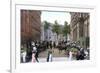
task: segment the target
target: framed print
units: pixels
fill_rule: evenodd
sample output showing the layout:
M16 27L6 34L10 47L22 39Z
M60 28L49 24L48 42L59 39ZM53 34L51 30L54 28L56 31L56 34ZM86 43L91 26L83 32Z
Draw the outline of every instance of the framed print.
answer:
M11 2L11 72L24 71L35 71L51 69L65 69L73 67L88 67L95 66L95 55L96 51L95 40L95 7L91 6L77 5L59 4L52 4L36 3L33 1L28 1L24 0L20 1L19 0L15 0Z

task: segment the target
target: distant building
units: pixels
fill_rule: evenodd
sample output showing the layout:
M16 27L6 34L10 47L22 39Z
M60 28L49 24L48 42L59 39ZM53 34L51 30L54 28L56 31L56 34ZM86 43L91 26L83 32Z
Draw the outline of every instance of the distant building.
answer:
M58 37L56 33L52 31L52 25L49 26L48 29L44 29L44 24L42 24L41 31L41 41L52 41L57 43L61 41L66 41L66 37L64 36L62 35L64 34L59 34Z
M42 24L41 31L41 41L55 41L53 42L57 41L57 37L56 32L55 34L52 30L52 26L51 25L48 27L49 28L45 30L44 28L44 24Z
M28 10L21 10L21 44L26 44L27 45L33 40L40 40L41 30L41 12L40 11Z
M90 20L89 13L84 13L74 12L69 13L71 14L71 21L70 25L71 29L71 40L79 43L81 46L86 48L89 47L89 40L90 36L89 33L90 32L89 29L90 22L89 24Z

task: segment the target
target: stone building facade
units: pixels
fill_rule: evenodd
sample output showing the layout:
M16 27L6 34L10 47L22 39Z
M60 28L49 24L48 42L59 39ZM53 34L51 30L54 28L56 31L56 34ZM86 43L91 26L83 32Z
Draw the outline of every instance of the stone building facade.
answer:
M71 40L75 42L78 42L81 46L85 48L89 47L89 40L90 36L89 33L90 35L89 31L90 33L89 29L90 21L89 23L90 18L89 13L84 13L74 12L69 13L71 14L71 21L70 25L71 31Z
M27 46L30 42L31 44L31 41L36 40L40 40L41 30L41 12L40 11L28 10L21 10L21 44L27 44Z

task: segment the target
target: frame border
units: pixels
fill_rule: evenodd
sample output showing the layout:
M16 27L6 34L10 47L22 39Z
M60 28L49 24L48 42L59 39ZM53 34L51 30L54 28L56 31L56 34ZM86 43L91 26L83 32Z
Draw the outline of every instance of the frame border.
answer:
M42 5L36 5L32 4L34 5L30 4L19 4L15 3L14 6L15 4L15 66L14 68L12 61L13 63L13 57L12 59L13 54L12 51L13 53L12 48L13 50L12 45L12 41L13 43L12 36L13 38L12 31L12 17L13 19L12 15L13 9L12 8L13 4L12 6L12 0L10 3L10 17L11 15L10 20L10 25L11 23L10 28L10 42L11 40L10 45L10 53L11 51L10 55L11 59L10 57L10 65L11 73L15 72L17 70L16 65L16 5L25 5L34 6L47 7L51 7L64 8L71 8L84 9L90 9L95 10L95 7L91 6L92 7L84 7L86 6L80 7L81 6L77 7L77 6L75 7L71 6L73 7L67 6L51 6L53 5L49 6L45 5L46 4ZM49 10L48 9L48 11L49 11Z

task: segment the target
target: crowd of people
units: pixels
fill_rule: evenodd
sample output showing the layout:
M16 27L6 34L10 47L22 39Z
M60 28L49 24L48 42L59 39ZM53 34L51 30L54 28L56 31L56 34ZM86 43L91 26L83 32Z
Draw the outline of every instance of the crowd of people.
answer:
M80 60L89 59L89 49L85 49L81 47L77 47L75 44L74 46L71 44L67 45L69 44L66 44L66 42L62 42L64 41L57 43L50 41L51 42L45 41L42 42L31 42L31 51L27 53L27 51L23 51L21 54L21 61L22 63L31 62L39 62L39 53L40 53L48 49L49 49L48 52L46 60L48 62L52 62L53 60L53 53L52 49L56 49L55 48L59 50L60 51L61 50L65 50L65 52L67 52L66 58L69 58L67 59L72 60L74 56L75 60ZM73 48L71 47L77 48L77 49L76 53L69 49Z
M28 49L23 51L22 53L21 51L21 62L25 63L26 62L32 62L30 61L35 62L39 62L38 58L39 54L40 53L46 50L47 49L52 49L52 47L55 47L55 43L52 43L52 41L49 42L45 41L39 42L37 41L33 42L32 40L30 48L28 48ZM47 62L51 61L48 59L50 59L49 56L49 54L51 58L51 55L52 51L48 51ZM30 49L30 51L26 51L29 49ZM21 49L23 48L25 47L21 47Z

